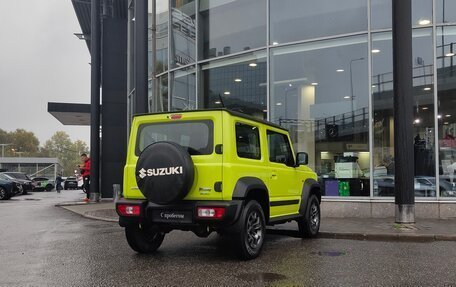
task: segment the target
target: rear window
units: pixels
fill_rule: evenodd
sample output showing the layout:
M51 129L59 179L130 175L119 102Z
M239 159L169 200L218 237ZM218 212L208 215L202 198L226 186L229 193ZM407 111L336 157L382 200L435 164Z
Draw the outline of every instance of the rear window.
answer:
M168 141L176 143L186 148L190 155L205 155L212 154L213 150L213 122L208 120L206 121L186 121L146 124L140 125L136 142L136 147L135 152L138 156L148 145L161 141Z

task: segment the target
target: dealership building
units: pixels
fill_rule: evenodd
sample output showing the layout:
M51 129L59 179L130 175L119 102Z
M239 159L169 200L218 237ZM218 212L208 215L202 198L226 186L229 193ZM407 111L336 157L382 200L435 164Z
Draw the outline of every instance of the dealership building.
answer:
M134 113L193 110L224 107L276 123L289 129L295 151L306 151L309 155L309 164L318 174L323 196L322 212L327 216L385 217L394 215L394 121L402 120L393 116L393 73L392 6L391 0L323 0L316 1L303 0L102 0L100 10L101 121L100 186L103 196L110 197L112 183L120 183L130 122ZM417 217L438 218L454 217L456 213L456 0L412 0L413 105L414 163L414 185ZM90 19L91 0L72 0L82 31L78 36L90 45L94 35ZM78 119L70 104L49 103L49 111L65 124L75 124L90 116L88 106Z

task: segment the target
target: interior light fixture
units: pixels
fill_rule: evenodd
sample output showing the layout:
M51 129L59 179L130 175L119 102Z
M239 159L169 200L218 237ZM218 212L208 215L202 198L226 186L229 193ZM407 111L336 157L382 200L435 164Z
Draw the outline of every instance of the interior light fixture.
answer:
M375 54L375 53L379 53L381 51L378 49L372 49L371 52Z
M445 115L445 117L452 117L450 116L452 115L449 114Z
M255 63L250 63L249 66L251 67L255 67L258 65Z
M242 79L238 78L234 79L235 82L242 82Z
M337 69L336 72L344 72L344 69Z
M372 85L372 88L376 88L376 85Z
M450 52L445 54L446 57L450 57L455 56L455 53L454 52Z
M278 45L280 43L276 42L271 43L274 45Z
M278 106L281 106L282 104L283 103L279 102L275 104Z
M422 110L428 110L428 107L423 107Z
M420 119L415 119L414 122L415 124L419 124L421 122Z
M313 86L317 86L319 84L316 82L312 82L311 85Z
M344 99L350 99L350 96L344 96Z
M450 123L448 122L444 122L445 125L448 125Z
M293 86L290 82L289 85L289 87L292 87Z
M230 91L226 91L225 90L224 95L230 95Z
M419 25L428 25L432 22L428 19L422 19L418 21Z
M216 101L213 103L217 104L221 104L221 101Z
M440 115L438 115L437 118L440 119L443 117Z
M430 87L426 87L422 90L427 91L431 90L431 88Z

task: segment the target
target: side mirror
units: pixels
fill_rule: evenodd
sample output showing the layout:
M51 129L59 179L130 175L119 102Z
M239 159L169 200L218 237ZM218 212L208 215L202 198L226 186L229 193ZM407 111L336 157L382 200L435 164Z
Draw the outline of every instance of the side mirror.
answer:
M307 165L308 163L308 154L305 152L298 152L297 155L297 166L303 165Z

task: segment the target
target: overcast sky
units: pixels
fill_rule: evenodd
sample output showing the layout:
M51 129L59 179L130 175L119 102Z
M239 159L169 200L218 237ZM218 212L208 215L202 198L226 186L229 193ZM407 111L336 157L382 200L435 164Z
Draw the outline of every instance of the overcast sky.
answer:
M6 1L2 0L0 11L0 128L7 131L12 131L18 128L26 129L35 133L39 140L41 145L57 131L64 131L68 133L73 141L79 139L84 140L89 146L90 132L90 127L65 126L47 112L47 102L90 103L90 55L84 41L78 39L73 33L81 31L72 4L70 0L22 0Z

